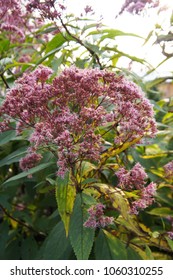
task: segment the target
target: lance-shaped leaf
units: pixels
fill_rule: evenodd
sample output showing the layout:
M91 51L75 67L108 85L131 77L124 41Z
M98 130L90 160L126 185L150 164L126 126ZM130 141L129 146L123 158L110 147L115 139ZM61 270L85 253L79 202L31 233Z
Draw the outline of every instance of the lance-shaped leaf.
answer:
M69 238L66 237L64 227L62 221L61 221L57 224L56 224L49 234L47 238L45 240L42 246L38 257L40 258L38 259L51 260L64 260L68 259L72 251L72 249Z
M74 250L76 256L78 260L84 260L88 259L93 245L94 239L94 229L84 227L83 225L84 223L87 219L87 215L86 210L84 207L83 200L83 196L82 194L78 194L75 201L74 211L73 212L70 223L70 229L69 234L71 242L71 244Z
M25 156L27 152L27 147L24 147L20 148L10 154L1 160L0 161L0 167L6 165L10 165L11 163L18 162L21 158Z
M141 259L141 258L137 252L131 248L126 246L126 244L116 237L105 230L101 230L96 241L95 245L95 249L96 259L101 260L126 260Z
M62 220L64 224L66 235L68 236L70 220L70 216L71 216L73 210L74 202L76 195L76 189L74 185L72 183L69 173L66 173L65 177L64 178L58 177L56 181L56 198L58 206L58 210Z
M18 174L10 178L2 184L5 186L9 183L13 182L28 176L29 175L33 175L33 174L45 169L49 167L54 165L54 162L47 162L49 163L45 163L39 164L39 165L28 170Z

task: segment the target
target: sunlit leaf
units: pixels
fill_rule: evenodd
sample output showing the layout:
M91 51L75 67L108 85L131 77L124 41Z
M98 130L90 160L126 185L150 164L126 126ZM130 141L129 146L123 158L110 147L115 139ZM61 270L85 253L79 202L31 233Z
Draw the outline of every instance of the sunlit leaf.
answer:
M64 225L67 237L68 235L70 222L70 218L73 211L73 208L76 195L76 189L74 185L71 180L69 173L66 173L65 177L64 178L58 177L56 181L56 198L58 206L58 210L64 224Z
M66 42L65 36L62 35L62 33L59 33L53 37L52 40L49 41L46 46L46 50L45 52L46 54L51 52L51 51L60 47L65 43L63 42Z
M159 208L155 208L149 211L147 211L149 214L163 217L167 217L169 216L173 217L173 210L169 209L171 208L165 207L161 207Z

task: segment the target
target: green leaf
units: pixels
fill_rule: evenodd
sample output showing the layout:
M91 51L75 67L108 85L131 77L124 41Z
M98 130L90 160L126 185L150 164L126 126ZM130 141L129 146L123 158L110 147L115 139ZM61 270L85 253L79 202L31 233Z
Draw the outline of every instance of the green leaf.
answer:
M16 131L14 130L10 130L8 131L2 132L0 135L0 145L3 145L7 143L11 140L15 139L16 137Z
M59 51L60 49L61 51L61 47L57 47L59 48L56 48L49 52L44 55L46 56L44 56L40 59L37 61L36 66L40 64L52 55Z
M66 236L64 228L62 221L61 221L53 228L44 242L42 246L40 254L39 259L48 260L67 260L71 254L72 252L72 248L69 240Z
M132 33L124 32L120 30L114 29L105 29L100 31L98 31L96 30L89 33L88 35L91 35L104 34L101 38L101 41L108 38L113 39L117 36L131 36L135 37L142 38L142 37L136 34Z
M86 31L89 29L94 27L95 28L96 28L96 24L95 23L91 23L93 24L86 25L82 28L81 33L81 35Z
M81 170L81 177L83 177L87 175L88 175L88 173L94 170L96 170L96 166L93 164L87 161L82 161L81 168L80 166Z
M0 259L2 260L4 259L4 255L6 247L6 242L8 241L9 237L8 233L9 231L9 226L6 220L5 222L4 220L3 224L1 221L0 228Z
M98 237L96 241L95 248L96 259L101 260L126 260L141 259L141 258L134 250L129 247L126 247L126 244L124 243L119 239L105 230L100 230L99 236Z
M165 207L158 207L160 208L155 208L149 211L146 212L149 213L149 214L158 216L165 217L169 216L173 217L173 210L169 209L171 208Z
M0 161L0 167L6 165L10 165L12 163L17 162L27 153L26 149L28 148L25 147L23 147L19 149L10 154L1 160Z
M44 169L45 169L50 166L54 164L55 163L50 162L48 163L44 163L32 168L27 171L25 171L8 179L9 180L5 181L3 185L7 185L6 184L11 182L14 181L15 181L28 176L29 175L33 174Z
M11 68L19 66L22 66L35 67L36 65L32 63L22 62L15 62L14 60L14 63L8 64L5 68L4 70L6 71Z
M64 36L60 33L58 33L58 34L54 36L52 40L47 43L45 52L46 54L53 50L58 48L62 46L66 40Z
M8 51L10 43L10 41L6 39L2 40L0 40L0 52L7 51Z
M36 253L37 255L37 250L38 248L37 243L35 239L33 237L29 236L29 237L22 240L21 245L21 256L23 260L31 260L35 259Z
M147 81L145 84L147 90L148 90L162 83L171 77L169 76L165 77L162 77L154 79L155 80Z
M151 250L147 244L146 247L145 252L149 260L154 260L154 257Z
M70 216L71 216L73 210L74 202L76 195L76 189L74 185L72 184L69 173L66 173L65 177L64 178L58 177L56 181L56 198L58 206L58 210L64 224L64 225L67 237L68 236L70 220Z
M112 260L113 258L112 254L111 249L108 244L106 237L103 231L104 230L100 230L100 231L95 243L95 251L96 259L99 260Z
M87 219L87 214L85 209L84 208L83 199L82 194L78 194L75 201L74 209L73 213L71 217L69 234L71 243L74 250L76 256L78 260L86 260L88 259L93 245L94 239L94 229L84 227L83 225L84 223Z
M173 251L173 240L169 239L171 238L165 237L165 239L166 239L168 244L172 251Z

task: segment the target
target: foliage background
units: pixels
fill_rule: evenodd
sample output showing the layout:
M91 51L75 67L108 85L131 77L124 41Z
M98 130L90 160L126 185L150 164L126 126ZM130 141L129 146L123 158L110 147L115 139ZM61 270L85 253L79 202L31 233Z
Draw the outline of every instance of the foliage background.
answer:
M56 162L49 152L45 152L41 164L26 172L21 172L19 165L19 160L26 155L29 143L27 133L17 136L14 130L2 132L0 136L0 226L0 259L7 259L159 259L172 259L173 242L167 232L172 232L173 208L172 177L166 178L163 166L173 160L173 101L172 97L166 98L158 89L157 85L168 80L172 84L172 70L167 77L151 75L151 73L156 73L156 67L151 67L150 62L125 52L121 50L117 43L120 36L131 40L135 39L140 35L111 28L100 22L95 22L94 17L89 18L94 11L86 9L81 18L67 12L61 7L58 20L43 13L44 9L30 10L30 14L24 14L23 18L25 25L21 27L21 23L16 21L16 25L25 35L23 41L12 39L10 31L2 28L4 23L9 18L3 18L0 22L1 31L0 36L0 71L1 103L5 98L7 89L12 87L16 79L26 72L35 70L38 65L42 64L53 69L55 75L59 74L65 68L74 65L81 69L92 68L108 69L118 74L122 74L140 86L154 107L158 130L157 137L148 143L140 144L134 147L130 147L121 153L118 160L130 169L137 161L144 167L150 181L157 182L157 192L154 204L134 217L126 214L126 202L121 194L117 194L113 199L114 209L107 208L106 215L113 216L116 221L114 225L101 229L89 229L82 226L87 218L87 209L98 201L104 202L112 200L109 194L110 189L117 184L117 179L114 174L115 170L110 169L100 174L99 182L104 183L106 176L109 187L109 191L105 188L101 189L102 196L92 191L77 194L74 206L70 219L69 233L66 237L63 221L68 217L64 203L68 204L70 200L64 202L65 195L61 201L55 194L56 188L69 190L68 179L62 180L56 177ZM171 45L173 40L172 30L173 18L171 14L169 29L165 30L156 24L155 29L148 34L147 38L143 38L143 44L148 44L154 39L154 43L160 45L160 51L164 57L160 64L172 59ZM130 67L134 63L145 67L145 74L141 76ZM91 180L92 166L89 162L84 171L85 180ZM118 67L118 63L121 57L129 59L129 68ZM146 9L139 11L134 10L133 13L146 13ZM116 165L117 158L109 162ZM160 11L156 9L158 16ZM57 208L57 200L60 201ZM32 179L28 175L32 174Z

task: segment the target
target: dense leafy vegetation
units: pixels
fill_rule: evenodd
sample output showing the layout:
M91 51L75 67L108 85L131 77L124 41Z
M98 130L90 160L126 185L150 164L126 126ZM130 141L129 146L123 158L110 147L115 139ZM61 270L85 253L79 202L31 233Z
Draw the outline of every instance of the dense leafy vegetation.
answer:
M157 88L157 84L172 78L172 73L167 77L145 78L156 70L145 60L121 51L117 45L116 39L120 36L126 38L142 38L138 35L111 28L89 18L93 11L88 5L80 18L72 14L66 14L65 7L53 1L1 1L0 12L0 75L1 99L0 116L1 120L0 132L0 259L121 259L125 260L132 259L173 259L173 152L173 99L164 98ZM156 26L144 41L146 45L152 36L157 36L155 43L160 45L160 50L164 56L162 63L172 58L172 53L167 51L167 44L173 41L172 27L173 19L170 17L170 31L163 34L162 26ZM125 56L129 61L138 63L147 68L145 77L138 76L135 72L118 67L118 61ZM119 16L126 10L138 14L144 10L145 5L132 6L126 1Z

